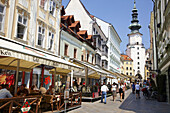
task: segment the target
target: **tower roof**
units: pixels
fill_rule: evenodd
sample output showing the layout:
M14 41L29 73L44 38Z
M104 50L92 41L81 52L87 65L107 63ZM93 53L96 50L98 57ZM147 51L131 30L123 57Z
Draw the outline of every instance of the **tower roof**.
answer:
M141 26L138 22L139 22L138 17L138 10L136 8L136 1L134 0L134 8L132 10L132 19L131 23L129 27L130 30L131 28L131 33L136 33L140 31L138 30L142 27Z

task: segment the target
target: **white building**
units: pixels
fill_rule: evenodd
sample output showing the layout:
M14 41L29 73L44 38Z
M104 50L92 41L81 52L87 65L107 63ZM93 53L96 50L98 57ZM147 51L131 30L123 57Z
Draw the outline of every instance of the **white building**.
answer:
M94 17L96 21L101 28L106 37L108 38L107 45L109 49L108 50L108 68L111 72L112 71L120 73L121 69L120 71L120 43L122 42L118 34L112 24L111 24L100 19L96 17Z
M96 17L93 18L96 20L96 21L99 26L100 24L100 27L107 38L108 38L107 45L109 49L108 50L108 70L115 72L120 73L121 70L120 65L120 43L122 42L118 34L112 24L111 24L100 19ZM112 82L111 79L108 78L107 82Z
M132 58L133 60L133 66L135 70L135 75L138 74L140 74L144 80L144 74L145 76L144 72L145 62L145 48L143 43L142 42L142 35L139 31L139 30L141 27L142 26L138 23L139 21L137 17L138 17L138 13L137 11L135 1L134 3L134 7L132 11L133 12L132 17L131 26L130 24L129 29L131 29L131 33L129 35L128 33L129 40L129 44L127 46L126 54Z
M108 55L107 38L93 17L87 10L80 0L70 0L70 1L67 6L65 10L66 11L66 15L74 15L75 20L77 20L81 22L81 26L80 30L87 30L88 35L93 35L93 40L94 40L93 44L97 49L96 48L96 53L95 57L96 61L95 62L97 66L102 67L107 69L108 67Z

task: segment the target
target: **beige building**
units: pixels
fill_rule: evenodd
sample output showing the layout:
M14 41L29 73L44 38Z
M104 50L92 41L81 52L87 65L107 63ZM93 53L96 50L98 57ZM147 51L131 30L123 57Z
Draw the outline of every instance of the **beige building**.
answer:
M128 55L122 54L121 53L121 58L123 62L123 65L121 69L121 73L125 74L126 75L135 76L134 73L133 65L133 61Z
M37 0L33 1L29 0L1 0L0 5L1 9L1 14L2 18L1 23L1 28L0 32L1 36L3 36L21 43L35 47L57 55L58 53L58 48L57 46L59 42L59 31L60 27L58 23L60 23L60 11L61 1L59 0Z
M1 55L0 62L0 69L17 70L17 72L20 71L17 75L15 81L18 85L26 83L27 87L35 85L39 88L41 84L47 88L54 83L54 74L50 73L49 74L49 70L53 68L63 71L69 70L70 72L73 68L77 66L58 57L58 52L60 27L61 7L61 0L0 0L0 17L1 15L0 24L0 57ZM49 77L51 82L48 82L48 84L44 84L44 80ZM3 61L3 56L9 56L9 60Z

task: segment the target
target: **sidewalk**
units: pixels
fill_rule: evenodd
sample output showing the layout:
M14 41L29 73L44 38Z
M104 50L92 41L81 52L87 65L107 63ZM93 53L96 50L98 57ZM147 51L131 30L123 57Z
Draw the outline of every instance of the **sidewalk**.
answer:
M93 103L89 103L85 102L82 103L82 107L68 112L66 113L170 113L170 105L166 104L167 103L158 102L155 100L144 100L146 99L142 96L141 95L141 99L136 99L134 94L131 94L131 90L127 90L125 93L125 100L122 102L120 102L119 95L117 95L117 97L115 101L113 103L112 98L113 97L108 97L107 100L107 104L100 103L100 100Z

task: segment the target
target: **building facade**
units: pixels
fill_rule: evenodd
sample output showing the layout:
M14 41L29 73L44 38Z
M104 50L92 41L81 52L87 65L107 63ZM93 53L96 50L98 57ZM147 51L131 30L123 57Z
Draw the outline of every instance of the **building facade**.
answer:
M29 0L0 0L1 16L2 18L0 26L1 30L0 31L0 41L2 42L0 45L0 51L8 52L8 56L10 56L17 59L17 60L13 60L9 58L6 63L10 62L8 66L4 66L5 64L1 61L3 60L1 57L0 69L8 69L11 73L14 70L20 71L18 75L14 75L16 81L14 82L19 84L17 85L26 84L28 88L34 85L37 87L43 86L47 88L54 83L54 75L49 72L52 68L59 67L63 69L70 68L71 70L73 64L62 59L58 58L60 26L59 26L61 15L61 0L33 0L35 1ZM16 61L21 65L18 70L16 68ZM1 52L0 56L5 56ZM66 65L70 63L70 66Z
M80 0L70 0L65 10L66 11L66 15L74 15L75 20L77 20L81 21L81 26L80 30L87 30L88 35L92 35L93 40L93 44L96 48L95 60L95 64L100 67L106 68L107 70L108 66L108 50L107 43L108 39L107 38L93 17L87 10L83 4Z
M143 43L142 42L142 35L139 31L139 30L141 27L142 26L138 23L139 21L137 17L138 17L138 13L136 7L136 2L134 2L134 7L132 11L133 15L132 13L132 17L131 26L130 24L129 29L132 31L130 32L132 33L128 34L129 40L129 44L127 44L127 47L126 54L133 59L133 66L135 71L135 75L139 74L143 77L141 78L144 79L144 75L145 61L145 48Z
M123 66L124 68L122 70L122 74L133 76L136 76L134 74L133 61L128 55L122 54L121 53L121 58L123 62Z
M111 71L120 73L120 46L121 40L118 34L112 24L111 24L100 19L96 17L94 17L94 18L98 24L107 38L108 38L107 45L109 49L108 50L108 69Z
M170 101L170 1L168 0L155 0L154 5L154 15L155 23L154 25L156 37L156 42L155 42L157 49L158 66L159 74L165 74L166 76L166 87L167 99L169 103Z

